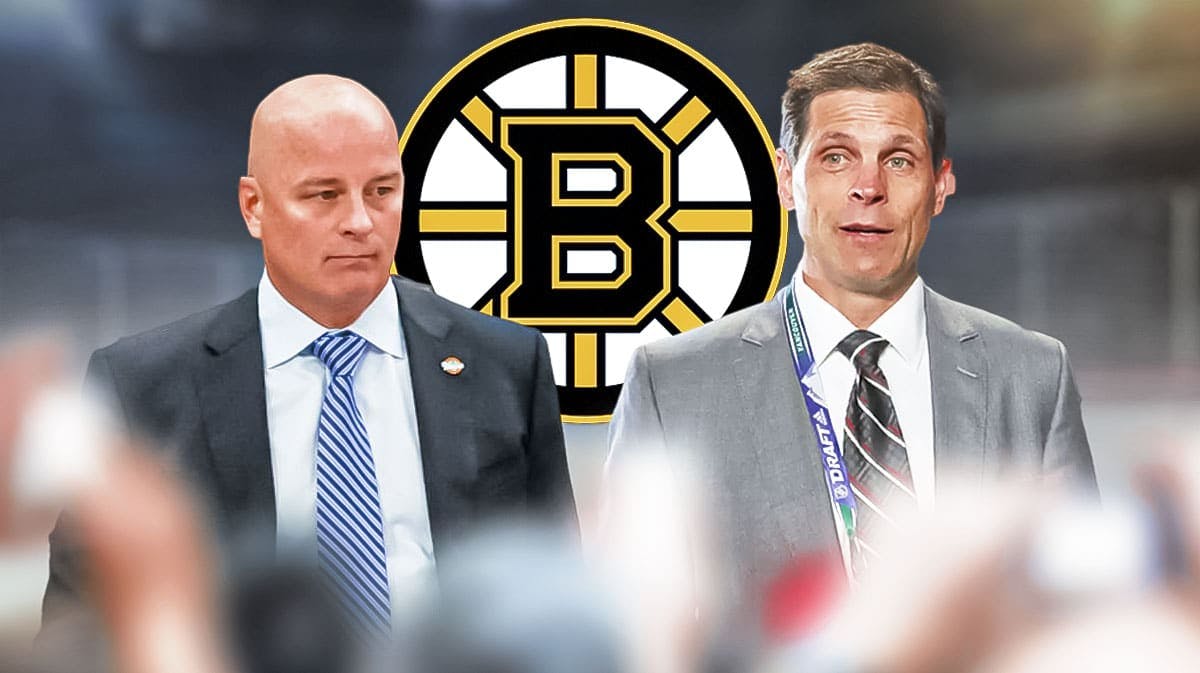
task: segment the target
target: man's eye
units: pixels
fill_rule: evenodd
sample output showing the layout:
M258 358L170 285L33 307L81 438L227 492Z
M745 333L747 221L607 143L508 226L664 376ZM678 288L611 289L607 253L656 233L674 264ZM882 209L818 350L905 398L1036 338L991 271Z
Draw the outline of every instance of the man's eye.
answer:
M896 169L901 169L906 168L912 165L912 161L907 158L898 156L889 159L888 162L889 166Z
M326 201L331 201L337 198L337 192L334 190L325 190L318 192L315 196L321 200Z
M845 163L846 157L840 153L831 153L823 156L823 162L830 165L840 165Z
M394 188L389 186L381 186L377 187L375 191L377 196L385 196L392 193L394 190Z

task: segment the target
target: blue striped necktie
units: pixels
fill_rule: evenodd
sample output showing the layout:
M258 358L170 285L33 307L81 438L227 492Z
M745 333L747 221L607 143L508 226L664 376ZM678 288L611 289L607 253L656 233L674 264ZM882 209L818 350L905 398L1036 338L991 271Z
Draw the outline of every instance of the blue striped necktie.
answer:
M317 432L316 468L317 482L316 519L319 564L333 582L356 626L370 632L385 633L390 625L390 604L381 510L374 463L367 431L355 399L353 387L354 377L369 344L354 332L342 331L321 336L312 343L311 351L326 365L330 374L323 400Z

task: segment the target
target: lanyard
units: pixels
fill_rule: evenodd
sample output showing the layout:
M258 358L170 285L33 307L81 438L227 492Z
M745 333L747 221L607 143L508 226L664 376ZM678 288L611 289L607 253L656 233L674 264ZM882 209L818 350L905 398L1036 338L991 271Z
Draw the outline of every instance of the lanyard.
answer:
M838 443L837 434L833 428L830 415L819 390L820 384L804 324L796 303L795 294L795 278L784 292L783 311L784 327L788 334L791 354L796 374L806 403L807 413L820 449L826 483L838 522L839 539L842 543L843 558L849 575L849 549L854 540L857 517L857 504L850 488L844 461Z

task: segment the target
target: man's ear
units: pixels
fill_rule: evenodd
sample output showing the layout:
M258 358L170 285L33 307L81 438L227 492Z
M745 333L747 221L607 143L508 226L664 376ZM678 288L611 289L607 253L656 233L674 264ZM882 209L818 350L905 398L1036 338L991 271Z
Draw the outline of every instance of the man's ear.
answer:
M783 148L777 148L775 152L777 173L777 191L779 200L782 206L787 210L793 210L795 206L792 185L792 166L787 153Z
M954 194L956 189L956 179L953 171L951 159L943 159L935 177L935 201L933 215L937 215L941 213L944 207L945 201L948 197Z
M256 239L262 239L262 229L261 216L262 204L261 191L256 179L252 177L244 176L239 179L238 192L239 207L247 228L251 236Z

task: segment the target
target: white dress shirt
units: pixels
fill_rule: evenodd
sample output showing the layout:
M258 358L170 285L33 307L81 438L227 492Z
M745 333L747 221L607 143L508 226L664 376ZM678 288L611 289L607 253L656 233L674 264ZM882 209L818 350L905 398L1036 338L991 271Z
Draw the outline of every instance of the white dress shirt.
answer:
M932 400L923 281L918 277L899 300L866 329L886 339L889 344L880 357L879 365L886 378L907 449L909 463L919 508L924 512L932 509L934 502L934 468ZM797 271L796 300L802 316L817 367L823 396L834 419L844 419L856 373L853 363L835 349L837 344L857 329L841 312L822 298L802 280L802 274ZM839 447L843 440L844 429L838 433Z
M432 586L434 559L410 371L401 327L396 293L390 281L353 324L345 328L363 337L370 344L354 379L355 396L368 432L378 484L393 615L399 615ZM266 402L276 506L278 545L285 551L316 549L316 432L328 376L326 365L306 350L317 337L332 331L317 323L282 297L264 271L258 290L258 307L264 357Z

